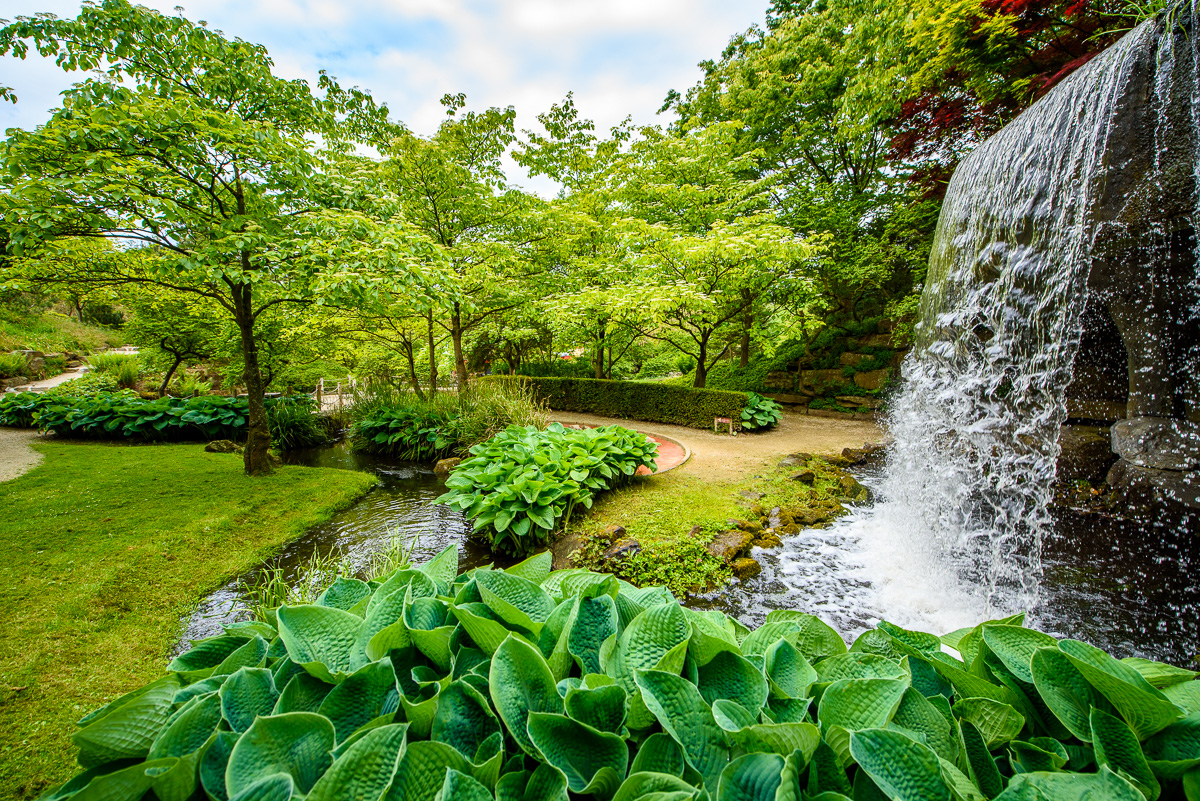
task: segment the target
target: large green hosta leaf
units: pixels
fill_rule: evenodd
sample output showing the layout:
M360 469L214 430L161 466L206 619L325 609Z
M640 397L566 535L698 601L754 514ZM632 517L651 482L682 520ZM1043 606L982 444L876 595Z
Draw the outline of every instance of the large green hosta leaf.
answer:
M644 670L637 673L636 682L650 711L666 731L681 745L688 764L702 776L709 792L715 792L721 774L729 760L730 754L726 736L714 719L711 707L707 704L694 685L679 676L664 671Z
M468 761L455 749L443 743L424 741L410 743L404 751L391 784L384 798L390 801L434 801L441 790L448 770L453 770L470 775L471 767Z
M533 743L548 763L563 771L567 778L569 788L576 793L593 794L604 799L611 798L625 777L629 758L629 750L624 740L618 736L598 731L584 724L559 714L531 712L528 723L528 733Z
M825 690L818 708L818 713L825 739L845 763L850 759L849 734L854 731L885 727L902 700L909 683L903 679L877 679L844 679L833 683Z
M1113 705L1141 741L1184 716L1183 712L1143 678L1140 673L1101 650L1085 643L1072 640L1063 640L1059 645L1060 649L1090 684Z
M279 633L286 646L289 658L317 678L329 683L337 683L368 662L365 652L358 647L358 635L363 622L362 618L343 610L312 605L293 606L278 609Z
M1200 712L1190 715L1160 731L1146 741L1143 747L1145 755L1156 775L1163 779L1178 780L1190 771L1200 769Z
M466 757L474 759L482 744L491 736L503 733L500 722L496 717L483 694L465 681L460 680L450 684L440 694L436 712L431 727L431 739L449 744Z
M169 675L118 699L98 712L84 718L81 722L82 728L71 737L79 751L78 762L85 768L120 759L146 757L152 744L171 716L174 697L179 688L178 679L173 675Z
M1140 744L1130 728L1119 718L1097 709L1092 709L1090 718L1096 762L1099 767L1108 767L1131 782L1151 801L1157 798L1161 788L1146 759Z
M1031 657L1031 672L1036 690L1045 704L1055 716L1073 735L1086 742L1091 742L1090 709L1098 707L1111 708L1066 655L1056 648L1040 648Z
M378 801L391 783L404 748L408 724L392 724L373 729L365 734L342 753L316 783L307 797L307 801L341 801L348 798L357 801Z
M953 708L954 715L961 721L967 721L975 725L983 737L987 748L991 750L999 747L1016 737L1021 731L1025 722L1024 717L1011 706L986 698L965 698L957 702Z
M565 775L558 769L543 763L531 772L515 771L504 775L497 783L495 795L497 801L567 801L567 783Z
M564 705L567 715L573 719L600 731L619 733L624 725L626 717L627 695L624 688L614 683L609 677L598 674L590 674L584 679L586 685L569 689L564 697ZM609 682L601 685L600 681Z
M612 801L637 801L641 799L657 801L682 801L698 797L703 791L691 785L674 775L654 772L632 772L621 785Z
M257 717L270 714L277 703L278 695L271 671L263 668L241 668L227 679L221 687L219 692L222 714L232 730L240 733L246 731Z
M859 766L892 801L950 801L950 790L943 778L939 759L931 749L898 732L882 729L866 729L850 734L850 751Z
M362 725L381 716L395 712L399 704L399 696L393 664L385 659L365 665L332 689L321 702L318 712L333 724L337 742L341 743Z
M1134 785L1105 767L1095 774L1059 773L1034 773L1020 774L1014 777L1005 791L996 797L996 801L1145 801L1144 796Z
M784 766L784 758L775 754L755 753L745 755L731 761L723 770L719 779L716 797L717 801L774 801L776 793L781 783L781 776Z
M1039 648L1050 647L1057 647L1057 641L1054 637L1035 630L1017 626L997 624L982 625L982 641L1015 677L1028 684L1034 683L1031 667L1032 657Z
M526 730L530 712L547 712L560 714L564 711L562 700L556 689L554 679L542 654L532 646L514 637L509 637L500 646L493 657L488 680L491 697L496 709L511 735L526 752L535 757L539 755Z
M225 786L231 798L260 780L278 773L285 773L292 777L298 792L307 793L332 762L331 753L335 743L334 727L327 718L313 713L296 712L258 718L240 738L231 751L225 773Z
M701 694L710 705L719 699L734 700L757 717L767 700L769 688L762 670L734 651L720 651L709 662L698 669L698 688Z

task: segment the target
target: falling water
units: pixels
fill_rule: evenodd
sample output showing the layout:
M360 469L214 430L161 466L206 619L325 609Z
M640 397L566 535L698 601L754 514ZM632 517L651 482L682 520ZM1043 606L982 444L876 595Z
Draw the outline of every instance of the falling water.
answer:
M718 603L754 623L771 607L806 608L851 633L884 618L938 633L1012 611L1039 608L1043 544L1055 525L1051 505L1060 427L1067 419L1067 394L1088 300L1139 295L1128 286L1154 283L1173 236L1194 229L1198 112L1195 5L1183 5L1141 25L1072 75L962 162L950 183L936 233L913 352L904 364L902 389L893 401L887 427L894 441L884 471L870 480L880 500L872 509L856 511L825 531L808 531L788 541L777 558L764 552L765 574Z

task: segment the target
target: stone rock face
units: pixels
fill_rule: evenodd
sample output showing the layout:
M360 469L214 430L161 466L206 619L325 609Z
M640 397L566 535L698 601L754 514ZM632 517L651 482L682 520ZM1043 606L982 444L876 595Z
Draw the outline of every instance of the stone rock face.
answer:
M752 543L752 547L765 548L776 548L782 546L782 539L774 533L768 530L764 532Z
M813 485L816 475L812 470L804 470L792 476L791 480L798 481L809 486Z
M891 375L891 368L883 368L885 369L857 373L854 377L854 382L858 387L868 390L877 390L881 388Z
M1200 514L1200 470L1186 471L1164 470L1137 466L1121 459L1114 464L1108 475L1108 483L1112 486L1114 501L1128 513L1154 513L1160 509L1179 514Z
M743 581L753 577L761 573L762 569L761 565L754 559L749 557L735 559L731 564L731 568L735 577Z
M780 462L780 466L795 466L807 464L814 457L809 453L795 453L787 456Z
M462 459L457 457L452 457L443 459L437 461L434 467L434 474L441 476L447 476L456 467L461 463Z
M1109 429L1103 426L1065 425L1060 428L1059 442L1061 451L1057 464L1057 478L1068 481L1083 480L1094 484L1103 482L1110 468L1117 457L1112 450Z
M836 369L806 370L800 371L799 389L817 394L824 390L828 385L841 384L845 380L840 368Z
M211 453L242 453L244 448L240 445L230 440L214 440L206 444L205 451Z
M1186 471L1200 468L1200 423L1186 421L1172 418L1138 417L1120 421L1111 427L1112 450L1132 465L1160 470Z
M602 559L606 562L620 561L641 552L641 548L640 543L635 539L630 538L619 540L614 543L602 553Z
M851 407L865 407L871 409L877 409L881 405L879 399L863 396L849 395L847 396L839 396L835 399L844 406Z
M749 548L754 539L754 535L748 532L736 530L730 530L717 533L711 542L706 546L709 552L726 564L730 564L741 554Z
M839 362L844 366L855 366L865 360L872 358L866 354L850 352L844 352L839 357Z

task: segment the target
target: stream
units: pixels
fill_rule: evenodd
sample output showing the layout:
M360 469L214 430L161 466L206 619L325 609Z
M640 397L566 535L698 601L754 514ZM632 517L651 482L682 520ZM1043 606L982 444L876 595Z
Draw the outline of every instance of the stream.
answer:
M826 528L810 528L786 540L779 550L755 552L764 570L758 577L684 600L689 607L718 609L750 626L758 626L772 609L795 609L815 614L851 638L884 618L903 626L943 633L1017 610L989 609L966 567L952 554L921 546L923 532L906 530L894 503L883 497L875 505L856 508ZM1200 590L1193 573L1200 564L1200 537L1174 530L1149 531L1130 522L1055 507L1053 533L1043 542L1040 601L1030 612L1029 624L1058 636L1084 639L1120 657L1139 656L1190 666L1200 644ZM445 487L427 464L393 461L351 452L345 444L289 454L288 463L374 472L381 483L354 505L287 546L270 564L279 566L288 580L316 554L333 554L360 574L377 552L388 550L394 539L413 544L413 562L427 561L451 543L459 546L460 565L464 570L494 561L487 549L468 537L470 525L459 512L433 503ZM250 615L237 587L258 570L231 580L204 599L186 625L178 647L183 650L196 640L221 633L221 627ZM860 471L860 481L881 492L883 471L878 466Z

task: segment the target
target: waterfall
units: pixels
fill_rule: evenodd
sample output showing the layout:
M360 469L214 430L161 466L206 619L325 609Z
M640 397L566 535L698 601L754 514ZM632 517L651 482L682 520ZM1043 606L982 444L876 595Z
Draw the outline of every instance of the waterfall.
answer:
M1154 282L1156 264L1166 260L1169 236L1182 224L1153 210L1178 203L1178 194L1187 194L1185 227L1194 229L1196 50L1191 40L1196 8L1181 5L1141 25L1075 73L966 158L954 173L940 216L921 305L916 345L903 368L904 383L887 423L894 440L883 488L893 519L903 522L896 532L931 570L940 566L980 601L985 614L1034 607L1038 596L1041 544L1051 522L1048 509L1073 360L1079 345L1086 294L1126 291L1121 282ZM1182 193L1169 173L1182 156L1191 171ZM1187 125L1171 117L1181 105L1189 111Z

